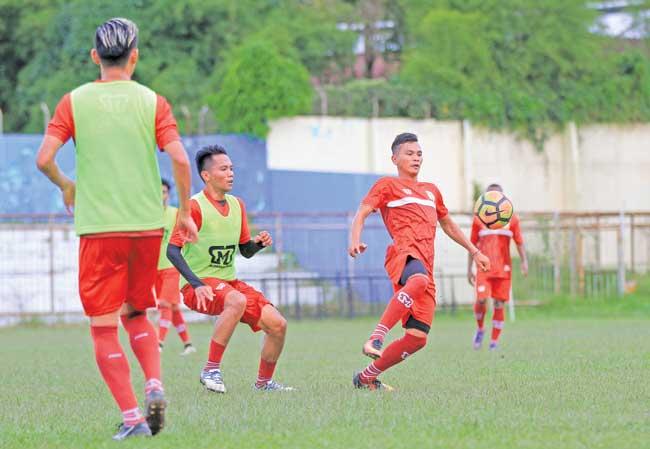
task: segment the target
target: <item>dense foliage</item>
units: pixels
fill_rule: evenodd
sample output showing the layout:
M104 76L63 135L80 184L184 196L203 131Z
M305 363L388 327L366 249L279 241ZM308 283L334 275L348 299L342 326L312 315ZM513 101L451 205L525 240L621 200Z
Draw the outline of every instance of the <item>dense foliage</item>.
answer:
M183 132L214 131L245 132L264 137L270 119L309 112L321 113L325 97L328 115L433 117L440 119L466 119L495 128L514 130L541 145L548 134L572 120L579 123L650 121L650 63L648 39L625 40L596 33L598 12L585 0L235 0L116 0L110 3L97 0L0 0L0 106L4 113L5 132L41 132L43 124L42 102L52 111L61 95L75 86L98 75L88 55L96 25L110 16L127 16L140 24L141 60L135 77L170 99ZM396 63L383 79L368 79L377 58ZM650 1L632 2L628 9L638 20L649 20ZM367 79L354 80L353 67L360 57Z

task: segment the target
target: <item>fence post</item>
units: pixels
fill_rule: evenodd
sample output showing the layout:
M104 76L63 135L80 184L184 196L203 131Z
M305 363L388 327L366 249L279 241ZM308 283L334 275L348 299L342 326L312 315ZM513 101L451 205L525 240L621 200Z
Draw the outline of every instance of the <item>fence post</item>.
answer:
M634 221L635 216L633 212L630 215L630 251L631 273L636 273L635 266L635 225Z
M623 237L624 227L624 213L621 208L619 215L619 225L617 229L617 263L618 267L617 278L617 293L620 298L624 295L625 287L625 271L624 248L624 241Z
M49 225L48 248L49 246L49 277L50 299L50 313L55 313L55 296L54 292L55 284L54 275L55 277L54 260L54 231L51 222Z
M571 296L576 296L577 292L577 233L576 228L575 217L572 221L570 233L569 252L569 271L570 293Z
M354 318L355 314L353 300L353 292L352 288L351 279L349 276L346 276L347 291L348 309L348 317L350 318Z
M556 294L560 294L561 290L561 270L560 272L561 258L560 249L561 241L560 243L561 236L559 212L555 210L553 218L553 224L555 232L554 251L553 270L554 292Z
M282 223L282 219L280 214L276 212L274 223L275 244L275 248L277 256L277 276L278 280L277 284L278 296L280 304L284 303L283 302L283 246Z
M585 276L584 265L583 236L581 230L578 228L576 232L576 267L578 283L578 291L579 295L584 296L585 292Z

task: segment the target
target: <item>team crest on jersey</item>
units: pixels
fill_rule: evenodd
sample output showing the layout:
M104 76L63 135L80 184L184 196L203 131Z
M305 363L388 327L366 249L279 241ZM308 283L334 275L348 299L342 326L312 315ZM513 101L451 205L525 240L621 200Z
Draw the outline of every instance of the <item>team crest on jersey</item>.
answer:
M411 189L405 188L403 189L402 189L404 193L408 195L412 195L413 193Z
M411 355L408 352L404 351L401 355L402 360L404 360Z
M226 246L211 246L208 251L211 258L211 266L216 267L223 268L231 266L233 262L235 251L235 245L228 245Z

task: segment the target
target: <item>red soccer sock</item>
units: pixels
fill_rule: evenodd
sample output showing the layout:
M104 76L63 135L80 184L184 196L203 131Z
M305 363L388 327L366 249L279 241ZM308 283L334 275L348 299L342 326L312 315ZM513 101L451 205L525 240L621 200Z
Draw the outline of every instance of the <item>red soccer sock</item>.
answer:
M363 383L370 383L380 374L389 368L399 363L425 346L427 341L426 337L419 337L406 333L403 337L392 342L383 352L382 356L377 360L373 362L364 370L360 374L360 378Z
M491 338L492 342L497 342L501 333L503 327L504 321L504 308L495 308L493 314L492 329L492 333Z
M190 339L189 332L188 334L187 328L182 312L179 310L172 310L172 322L177 331L179 336L184 344L189 343Z
M160 306L158 307L160 315L158 322L158 338L160 343L163 343L165 339L172 320L172 312L171 308L167 307Z
M93 340L96 360L99 370L112 395L123 414L124 424L128 426L136 424L143 420L131 382L129 363L119 342L117 326L91 326L91 335Z
M162 389L161 378L161 373L160 352L158 346L158 339L155 330L153 326L144 313L128 318L127 314L121 316L122 323L129 336L131 347L140 365L145 377L146 383L145 390L158 389Z
M220 369L221 359L222 361L223 354L226 348L225 346L212 340L211 339L210 344L208 359L203 369L205 371L216 369Z
M389 302L377 326L370 336L370 340L378 339L383 342L386 335L395 325L410 309L414 301L424 295L426 289L429 282L428 278L423 275L414 275L409 278L404 286L396 292Z
M483 302L476 301L474 305L474 309L475 317L477 322L477 326L479 330L483 330L484 324L485 315L487 308L485 301Z
M256 386L260 387L264 386L267 382L271 380L276 366L277 362L271 362L260 359L258 375L256 382Z

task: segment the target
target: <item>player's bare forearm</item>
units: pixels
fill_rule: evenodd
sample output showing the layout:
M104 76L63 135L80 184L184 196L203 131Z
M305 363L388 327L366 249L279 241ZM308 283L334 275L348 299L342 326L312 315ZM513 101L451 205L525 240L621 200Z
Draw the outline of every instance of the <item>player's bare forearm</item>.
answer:
M453 240L460 245L467 249L471 256L479 250L471 242L449 215L448 215L443 218L439 220L439 222L444 232Z
M370 206L362 203L353 219L350 231L348 253L352 258L361 253L367 248L365 244L361 242L361 234L367 217L373 212L373 208Z
M175 141L168 144L164 149L171 159L174 180L175 182L179 200L179 210L183 213L189 213L190 209L191 179L191 166L187 154L183 145L180 141Z
M50 181L56 185L62 190L73 181L62 173L55 161L56 154L62 145L62 142L58 139L52 136L46 135L43 140L37 154L36 163L38 169L47 176Z
M519 254L521 262L520 264L521 270L523 276L527 276L528 274L528 265L527 256L524 244L523 243L517 245L517 250Z
M528 263L527 258L526 249L525 251L525 246L523 243L519 245L516 245L518 253L520 257L522 263Z
M467 238L460 228L448 214L447 216L439 220L439 222L445 233L453 240L468 250L470 256L477 264L478 269L484 272L490 270L490 262L488 258L480 252L478 248Z

